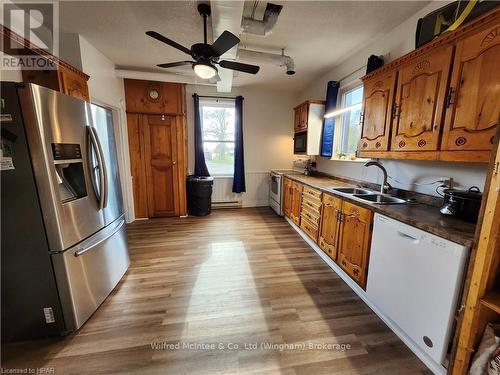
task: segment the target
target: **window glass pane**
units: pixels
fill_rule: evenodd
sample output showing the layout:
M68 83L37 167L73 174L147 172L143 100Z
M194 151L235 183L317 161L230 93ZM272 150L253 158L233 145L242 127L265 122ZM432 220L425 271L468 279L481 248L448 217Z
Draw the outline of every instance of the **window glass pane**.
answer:
M234 129L235 107L226 107L222 108L220 107L202 106L203 125L204 141L234 141Z
M361 135L361 128L360 119L361 107L359 107L347 112L342 115L342 136L339 153L350 155L355 155ZM344 108L362 103L363 87L361 86L345 93L344 92L342 103Z
M234 175L234 143L220 142L208 142L204 141L204 152L206 164L210 174L213 175Z
M205 159L208 170L211 175L234 175L234 150L235 146L234 142L235 132L235 112L234 103L221 105L221 104L214 105L206 104L201 107Z

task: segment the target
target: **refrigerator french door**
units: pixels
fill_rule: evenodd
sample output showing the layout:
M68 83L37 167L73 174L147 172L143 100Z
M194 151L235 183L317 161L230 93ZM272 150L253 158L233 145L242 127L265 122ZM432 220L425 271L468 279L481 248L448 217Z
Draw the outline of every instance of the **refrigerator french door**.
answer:
M70 331L78 329L92 314L121 279L129 265L121 191L119 181L111 116L111 111L33 84L26 84L16 87L35 185L45 230L45 234L66 329Z

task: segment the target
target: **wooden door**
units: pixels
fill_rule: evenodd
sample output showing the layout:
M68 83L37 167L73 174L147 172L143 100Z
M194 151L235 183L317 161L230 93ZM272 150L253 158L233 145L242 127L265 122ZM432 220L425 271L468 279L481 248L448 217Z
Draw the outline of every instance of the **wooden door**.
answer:
M498 22L483 27L479 32L477 32L457 42L453 70L450 86L449 97L447 103L448 109L446 115L444 131L441 148L443 150L481 150L488 151L492 149L500 110L500 38Z
M90 99L87 82L87 78L83 75L75 72L63 66L58 66L58 73L60 85L60 91L67 95L69 95L86 101L90 101Z
M338 262L341 268L355 281L363 288L365 288L367 275L371 234L371 230L373 218L373 212L369 210L344 201L342 206L342 210L340 234L338 253Z
M396 81L397 71L391 71L375 77L364 82L363 93L362 130L359 151L388 151L389 147L394 94Z
M439 149L440 135L444 117L444 105L453 49L452 45L441 47L416 58L402 67L399 71L393 123L391 147L393 151L435 151Z
M177 182L178 178L177 151L176 126L175 116L157 115L143 115L144 137L144 147L148 204L148 216L152 217L173 216L178 214L178 203L179 191Z
M129 143L130 165L133 189L135 218L146 218L149 216L148 207L148 201L146 177L146 167L144 148L144 138L143 115L132 113L127 113L128 137Z
M318 243L320 248L324 251L335 261L337 260L337 243L339 231L339 213L341 212L342 200L331 195L327 194L323 194L322 205L322 212Z
M284 214L291 219L291 214L292 198L293 194L292 189L292 182L289 178L284 178L283 187L283 192L284 196L283 200L284 210Z
M302 195L303 185L297 182L293 181L292 184L292 195L291 214L291 218L293 222L297 225L300 225L300 219L302 199Z

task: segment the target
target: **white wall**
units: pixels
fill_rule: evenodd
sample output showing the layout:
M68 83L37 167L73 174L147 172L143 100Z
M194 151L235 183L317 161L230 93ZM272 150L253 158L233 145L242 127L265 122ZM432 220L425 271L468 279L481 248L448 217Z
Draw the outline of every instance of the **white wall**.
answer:
M445 5L447 2L436 1L431 3L388 33L383 36L371 41L357 52L349 56L340 64L327 73L318 78L299 94L300 99L297 103L306 99L325 99L327 82L331 80L337 80L347 77L341 83L341 87L349 85L356 81L361 82L359 78L364 75L366 68L359 69L366 64L369 54L384 55L387 63L414 49L415 32L417 19L430 12ZM468 187L475 185L483 189L487 169L486 165L476 164L443 162L383 160L383 165L388 169L388 174L396 178L400 183L393 180L389 181L393 186L435 195L435 186L423 186L414 184L428 182L440 177L453 177L458 187ZM317 157L318 170L331 174L357 179L380 183L381 175L374 167L364 168L362 163L343 161L335 161Z
M242 196L244 206L263 205L268 203L267 175L269 170L279 168L291 168L293 159L293 113L292 109L297 100L296 94L287 92L264 89L233 87L231 94L221 94L221 96L235 96L240 95L244 96L243 109L244 153L247 190ZM195 91L198 95L218 95L214 87L198 85L187 85L186 90L187 114L188 156L189 173L194 172L194 112L192 95Z
M127 222L133 221L135 217L134 212L132 186L132 181L130 173L130 162L128 146L128 138L125 107L125 96L123 79L115 76L115 64L93 46L84 38L80 35L79 39L82 69L86 74L90 76L88 83L90 97L92 102L96 104L111 108L115 110L114 125L116 143L117 149L121 183L123 192L125 214Z

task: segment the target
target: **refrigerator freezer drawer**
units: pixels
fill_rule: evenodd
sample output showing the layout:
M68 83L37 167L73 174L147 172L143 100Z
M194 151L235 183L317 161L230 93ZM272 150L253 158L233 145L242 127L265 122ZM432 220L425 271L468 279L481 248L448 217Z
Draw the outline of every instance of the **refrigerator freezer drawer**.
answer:
M105 299L117 284L126 271L130 263L127 248L125 220L121 216L119 219L83 242L65 252L52 255L64 318L68 330L73 331L81 327Z

